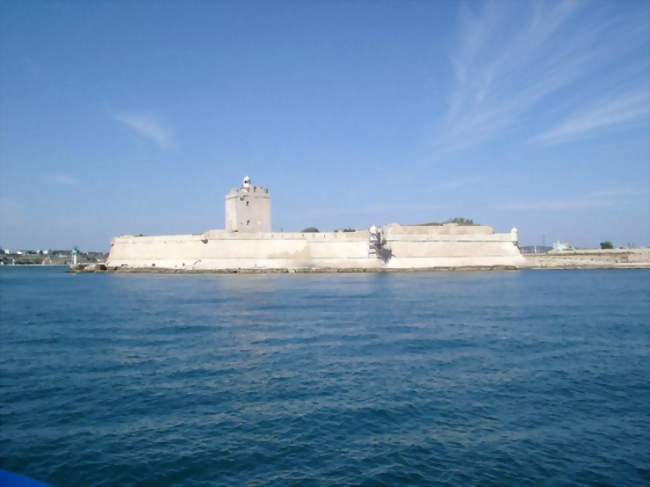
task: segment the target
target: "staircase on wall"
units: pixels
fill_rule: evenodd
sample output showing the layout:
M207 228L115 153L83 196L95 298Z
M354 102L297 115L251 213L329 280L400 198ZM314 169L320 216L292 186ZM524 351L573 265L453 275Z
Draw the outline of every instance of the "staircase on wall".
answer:
M386 262L389 260L392 255L392 251L385 246L386 242L383 236L381 229L373 225L369 230L369 248L368 253L370 257L374 256Z

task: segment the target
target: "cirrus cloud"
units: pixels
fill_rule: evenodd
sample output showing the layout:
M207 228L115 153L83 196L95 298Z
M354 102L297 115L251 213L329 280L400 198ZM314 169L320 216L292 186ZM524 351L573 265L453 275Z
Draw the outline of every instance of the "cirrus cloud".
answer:
M148 113L132 112L121 112L113 115L114 119L119 122L137 136L143 139L153 142L162 149L168 149L174 147L174 134L160 119L160 118Z

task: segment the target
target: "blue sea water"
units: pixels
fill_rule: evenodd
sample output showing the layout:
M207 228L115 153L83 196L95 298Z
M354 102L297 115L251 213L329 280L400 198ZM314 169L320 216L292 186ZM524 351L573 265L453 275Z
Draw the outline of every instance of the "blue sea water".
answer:
M60 486L365 485L650 485L650 271L551 271L317 275L69 275L61 268L4 268L0 272L0 467Z

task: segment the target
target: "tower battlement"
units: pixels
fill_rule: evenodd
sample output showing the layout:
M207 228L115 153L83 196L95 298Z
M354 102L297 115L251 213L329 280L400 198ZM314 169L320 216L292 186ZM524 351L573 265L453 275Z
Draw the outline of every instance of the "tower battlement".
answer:
M240 188L232 189L225 197L225 230L229 232L241 232L250 233L261 232L266 233L271 231L271 195L268 189L252 184L250 177L246 176L243 180L242 184Z

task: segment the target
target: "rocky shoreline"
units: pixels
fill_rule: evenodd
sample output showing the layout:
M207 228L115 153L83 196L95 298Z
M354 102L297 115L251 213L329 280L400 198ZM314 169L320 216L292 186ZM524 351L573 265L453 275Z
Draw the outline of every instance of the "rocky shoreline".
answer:
M246 269L242 268L224 269L172 269L149 267L143 268L111 267L101 264L91 264L89 265L79 265L68 270L72 273L89 273L154 274L312 274L375 273L405 273L443 271L513 271L521 269L515 266L491 266L415 268L411 269L405 268L397 268L393 269L387 268L290 268Z
M650 248L641 248L639 249L584 250L576 250L556 252L551 252L544 254L530 254L525 256L526 260L525 268L535 269L650 269Z
M128 274L137 273L164 274L289 274L368 273L425 272L441 271L445 272L454 271L499 271L530 270L621 269L650 269L650 249L616 249L612 250L579 250L527 255L525 264L518 266L468 266L446 267L432 267L412 269L368 268L273 268L263 269L239 268L210 270L206 269L171 269L151 267L142 268L124 267L111 267L101 263L95 264L81 264L70 268L69 272L76 273L94 273L111 272Z

